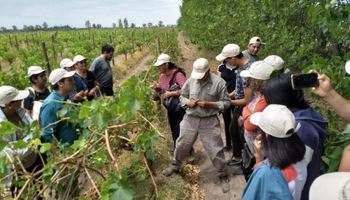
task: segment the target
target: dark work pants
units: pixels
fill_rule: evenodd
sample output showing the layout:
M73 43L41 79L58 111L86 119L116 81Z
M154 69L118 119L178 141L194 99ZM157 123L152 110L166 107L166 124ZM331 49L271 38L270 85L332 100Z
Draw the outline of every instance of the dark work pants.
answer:
M245 143L244 134L241 127L239 126L238 119L242 114L242 108L240 107L235 107L233 113L232 122L231 120L230 129L231 134L232 132L233 151L233 156L235 157L239 157L239 159L242 155L242 152L244 141Z
M177 138L179 137L180 131L180 124L182 120L185 113L185 109L181 108L177 111L171 109L167 109L168 120L170 127L172 135L173 142L174 144L174 149L175 147Z
M232 132L230 130L230 126L232 119L232 114L234 110L234 107L231 107L227 109L223 112L223 116L225 128L226 145L227 147L231 147L233 146L232 143L233 145L232 136Z

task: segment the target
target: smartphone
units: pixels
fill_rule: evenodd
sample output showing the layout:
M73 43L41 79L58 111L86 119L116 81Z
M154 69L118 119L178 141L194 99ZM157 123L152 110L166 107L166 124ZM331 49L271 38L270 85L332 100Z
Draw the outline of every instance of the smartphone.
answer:
M309 73L305 74L292 74L291 76L291 80L292 88L295 90L300 89L313 87L317 87L319 86L318 75L317 73Z

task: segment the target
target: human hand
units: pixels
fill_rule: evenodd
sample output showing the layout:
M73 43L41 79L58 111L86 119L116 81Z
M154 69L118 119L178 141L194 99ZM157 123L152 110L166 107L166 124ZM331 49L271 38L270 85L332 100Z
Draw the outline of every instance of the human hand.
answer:
M162 96L160 96L162 100L163 100L172 96L170 91L166 91L162 94L160 95Z
M199 100L191 99L187 102L187 107L192 108L196 106L198 101Z
M207 106L208 102L209 101L203 100L199 100L197 103L198 106L202 108L205 108Z
M318 75L319 87L314 87L310 89L317 95L323 98L327 98L331 93L333 90L333 89L331 85L331 81L329 77L324 74L320 75Z
M234 97L236 93L235 90L230 93L227 95L231 98Z

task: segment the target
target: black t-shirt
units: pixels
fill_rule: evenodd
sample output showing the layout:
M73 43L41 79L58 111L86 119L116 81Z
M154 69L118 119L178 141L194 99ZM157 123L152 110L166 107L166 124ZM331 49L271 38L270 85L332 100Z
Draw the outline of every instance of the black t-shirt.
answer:
M86 84L89 91L96 86L95 83L96 79L93 73L94 72L88 71L87 72L87 77L85 78L81 77L78 73L76 73L85 83Z
M221 78L223 78L225 80L227 89L229 93L230 93L235 90L236 82L236 68L234 69L230 69L225 66L225 64L222 64L218 66L218 70L221 74Z
M45 100L48 95L49 97L50 91L46 87L44 91L43 93L37 91L36 90L34 95L33 90L34 89L28 89L30 93L28 97L24 99L23 103L23 107L28 110L33 110L34 101L41 101Z

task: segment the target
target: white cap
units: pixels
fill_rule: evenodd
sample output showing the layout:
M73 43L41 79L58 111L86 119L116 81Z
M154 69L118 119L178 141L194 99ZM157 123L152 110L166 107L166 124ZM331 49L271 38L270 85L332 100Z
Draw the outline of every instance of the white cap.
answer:
M274 55L270 55L268 56L263 60L266 62L270 64L275 70L279 70L283 68L284 61L280 56Z
M67 58L63 58L65 59L61 60L60 65L60 67L64 69L64 68L69 67L71 67L75 65L75 61L74 63L71 59Z
M5 85L6 86L0 86L0 106L4 107L7 104L13 101L23 100L25 98L29 96L29 91L27 90L18 90L15 88L14 87Z
M43 72L45 72L47 71L43 69L39 66L30 66L28 69L28 77L31 77L33 75L39 74Z
M159 66L165 63L169 63L171 61L171 57L167 54L162 53L162 54L159 55L157 59L156 63L154 63L154 66L158 67Z
M76 64L78 62L80 62L87 59L86 57L85 59L85 57L81 55L78 55L73 58L73 62Z
M251 123L260 127L266 134L279 138L287 138L291 136L291 134L286 134L292 129L294 129L293 133L294 132L295 132L300 128L300 124L296 125L295 117L294 116L292 112L285 106L284 105L270 104L262 111L264 112L257 112L253 114L252 115L250 119Z
M269 63L262 61L255 61L257 62L253 62L249 69L245 70L244 70L239 74L243 77L249 77L260 80L267 80L269 79L271 74L274 69L273 68Z
M240 54L240 47L236 44L227 44L223 49L221 53L220 54L216 56L216 60L220 61L221 62L227 58L230 57L234 57Z
M345 66L345 70L349 75L350 73L350 60L346 62Z
M251 44L257 43L258 44L263 44L263 45L266 43L263 43L260 37L256 36L254 37L252 37L249 42L249 46Z
M209 70L209 63L207 59L203 58L198 58L193 64L193 69L191 74L191 78L198 79L202 79L207 71Z
M310 188L309 195L309 199L312 200L341 200L350 199L350 172L332 172L334 173L330 173L324 174L315 179Z
M64 69L60 68L56 69L55 69L50 73L49 78L49 82L53 85L55 84L63 78L65 78L72 77L75 73L75 71L71 71L69 72Z

